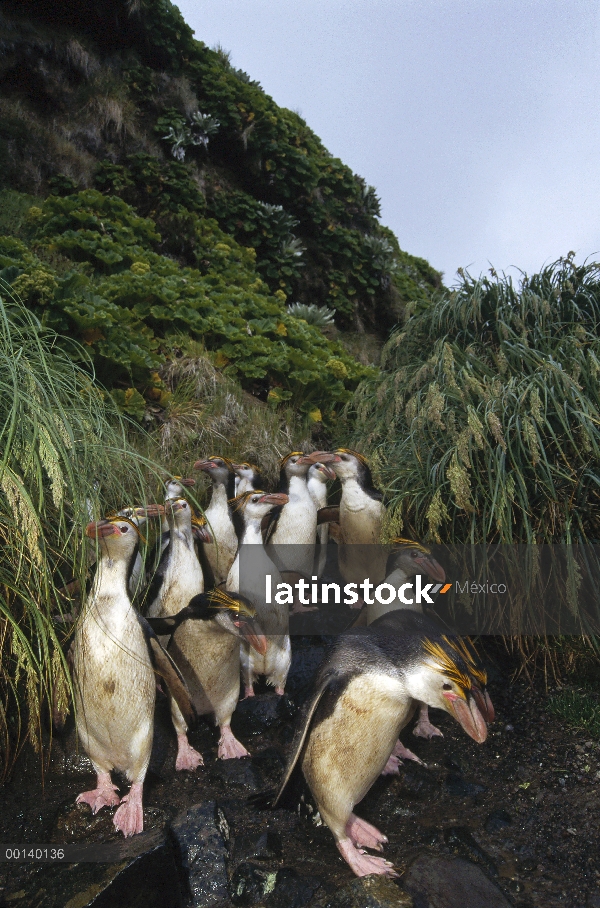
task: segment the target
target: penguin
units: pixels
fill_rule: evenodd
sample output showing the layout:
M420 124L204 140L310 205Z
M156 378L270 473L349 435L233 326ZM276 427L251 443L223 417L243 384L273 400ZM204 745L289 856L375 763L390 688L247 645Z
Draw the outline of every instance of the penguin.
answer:
M246 462L238 464L233 463L233 469L236 474L235 485L235 496L237 497L247 491L264 488L264 479L257 466Z
M227 502L235 497L235 474L231 461L223 457L211 456L205 460L199 460L194 465L194 469L201 470L210 477L212 484L212 493L210 503L204 512L207 523L214 542L205 547L206 556L210 564L216 584L220 586L226 579L237 552L237 538Z
M230 726L232 715L239 699L240 683L240 640L263 657L267 650L267 640L254 620L255 611L244 598L217 589L205 595L220 608L216 615L208 620L181 620L172 635L168 650L187 684L197 715L213 715L220 730L218 753L219 759L231 759L249 756L249 752L234 736ZM178 735L184 734L179 707L172 700L172 716ZM195 597L184 612L192 611L200 597ZM181 749L184 754L189 746L187 738ZM181 619L182 612L174 618Z
M132 601L142 593L145 583L144 560L140 554L139 544L131 561L128 579L128 589ZM164 508L160 505L153 504L142 507L125 507L118 511L116 515L127 518L131 521L140 529L146 522L148 518L160 516L164 521ZM141 540L145 542L141 532L138 535Z
M288 672L291 664L291 650L289 636L289 612L287 604L267 603L265 593L265 576L270 575L274 590L281 581L281 575L264 548L261 527L263 519L276 507L284 507L288 501L287 495L280 493L266 493L262 491L250 491L234 499L232 503L232 513L234 517L239 540L238 552L228 575L226 587L231 594L241 593L248 598L255 609L260 626L267 637L267 648L265 654L259 654L244 643L241 648L241 663L246 697L254 696L254 681L256 676L265 674L268 683L274 686L276 694L283 695ZM242 553L248 560L241 577L240 564Z
M331 649L317 675L314 694L306 707L292 745L291 755L273 806L277 805L296 765L300 764L321 816L333 835L340 853L356 875L380 874L398 876L391 863L383 858L367 854L365 848L381 852L387 839L380 831L354 814L354 807L364 797L387 763L400 731L410 719L419 701L447 711L478 744L487 738L487 723L494 712L485 689L485 674L477 667L466 641L443 635L426 617L413 612L392 612L375 621L369 628L358 628L341 635Z
M319 578L324 572L327 556L327 547L329 535L329 528L328 523L319 523L319 512L327 506L327 483L335 479L336 475L331 466L325 463L317 462L309 467L307 478L308 491L317 507L317 548L313 573Z
M73 676L77 730L84 749L90 758L97 776L96 789L80 793L76 803L88 803L94 814L103 807L120 805L113 818L114 826L127 837L143 831L143 785L150 758L153 736L156 669L166 681L188 723L193 720L193 709L181 678L149 628L132 606L127 587L128 568L137 546L139 530L134 522L124 517L115 517L88 524L85 532L88 538L95 541L98 553L98 569L77 626L74 643ZM113 769L124 773L131 785L128 793L121 801L109 774Z
M194 597L204 591L204 578L202 568L195 551L191 506L185 499L180 498L167 503L166 508L170 529L170 541L161 558L160 563L150 585L147 599L150 603L147 614L149 618L163 617L174 615L189 604ZM188 743L186 723L173 707L172 712L178 743L176 770L193 770L202 763L202 756ZM160 642L168 647L168 637L160 636Z
M419 542L399 537L391 543L394 547L387 559L385 582L398 589L411 578L419 574L425 574L442 585L446 578L444 569L433 556L431 550ZM397 597L386 604L375 601L366 605L367 625L370 625L379 618L392 611L406 609L422 612L421 604L408 604ZM413 735L429 739L435 736L443 737L443 733L429 721L428 708L426 703L419 704L418 718L413 730ZM410 759L420 763L423 762L398 739L392 755L401 759ZM398 765L391 760L388 772L398 772Z
M339 520L340 528L338 556L338 565L345 582L359 583L367 577L376 585L383 581L385 574L385 551L379 547L375 548L380 541L384 513L383 494L374 487L372 476L366 459L359 453L350 449L340 448L335 451L336 459L330 464L341 484L342 491L339 509Z
M336 455L325 452L314 452L307 455L300 452L292 452L281 461L280 470L279 493L286 494L289 500L283 507L273 511L267 531L266 543L273 546L272 555L281 571L288 572L296 576L289 578L292 582L299 577L308 577L312 576L317 530L318 506L308 490L307 476L310 466L318 462L326 464L336 459ZM293 613L311 611L312 607L307 609L295 598L293 605Z

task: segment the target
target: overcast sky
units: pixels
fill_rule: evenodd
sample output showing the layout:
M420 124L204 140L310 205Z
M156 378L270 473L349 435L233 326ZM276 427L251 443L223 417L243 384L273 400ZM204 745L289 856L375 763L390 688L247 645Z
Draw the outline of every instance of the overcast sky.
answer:
M180 0L178 6L200 40L231 52L231 64L249 73L279 105L298 111L331 151L376 188L382 202L382 222L394 230L404 250L429 259L451 285L459 265L478 275L492 264L499 271L515 266L530 273L574 249L579 259L592 255L600 260L600 4L596 0L361 0Z

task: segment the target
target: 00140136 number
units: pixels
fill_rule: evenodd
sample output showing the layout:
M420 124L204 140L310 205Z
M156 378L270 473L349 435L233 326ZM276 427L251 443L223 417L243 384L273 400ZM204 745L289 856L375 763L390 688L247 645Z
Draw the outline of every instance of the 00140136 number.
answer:
M53 846L28 846L0 846L0 860L9 861L13 860L18 861L45 861L62 860L66 857L64 848Z

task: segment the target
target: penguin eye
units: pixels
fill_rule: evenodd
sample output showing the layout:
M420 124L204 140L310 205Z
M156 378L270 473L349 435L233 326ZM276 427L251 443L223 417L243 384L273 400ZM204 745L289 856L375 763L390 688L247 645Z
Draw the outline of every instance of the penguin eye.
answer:
M124 534L128 532L129 528L126 526L121 526L120 529L121 533Z
M252 499L253 503L255 503L259 501L259 496L254 496Z
M450 690L452 689L452 685L449 683L444 683L443 685L443 689L446 690Z

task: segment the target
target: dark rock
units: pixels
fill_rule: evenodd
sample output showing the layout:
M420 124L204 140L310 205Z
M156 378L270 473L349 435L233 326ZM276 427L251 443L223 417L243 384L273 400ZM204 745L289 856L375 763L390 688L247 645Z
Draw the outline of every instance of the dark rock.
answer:
M460 858L427 854L421 854L412 862L403 880L404 887L414 900L414 908L484 908L509 908L509 903L500 890L487 878L479 867Z
M214 782L220 782L229 795L233 794L245 796L260 791L265 785L261 772L253 763L249 757L239 759L219 760L210 768L210 780Z
M290 868L285 868L277 873L276 885L274 890L265 901L266 908L306 908L322 885L320 879L307 875L300 876L296 871Z
M353 880L333 895L327 896L314 902L314 908L413 908L413 900L397 883L387 877L373 874Z
M271 729L293 721L296 709L292 701L287 695L281 696L274 693L247 698L240 701L232 717L232 729L234 734L242 739L263 733Z
M512 817L504 809L496 809L489 814L484 825L485 831L491 834L496 832L512 823Z
M104 808L96 814L92 814L90 807L85 804L75 804L75 792L72 801L67 802L58 810L50 836L50 843L57 843L123 843L123 835L114 828L113 819L116 808ZM146 830L166 829L166 818L164 812L156 808L150 808L144 807L144 826ZM137 842L140 836L135 836Z
M119 859L110 863L90 862L38 865L26 876L21 876L11 892L10 884L4 894L5 903L18 908L120 908L180 908L183 904L177 867L173 847L162 830L149 830L124 841L122 835L118 844L111 843L111 848L118 848Z
M280 835L273 830L268 830L259 834L251 835L251 834L236 836L234 859L237 861L247 860L270 861L277 860L281 857L283 849Z
M444 841L451 849L457 852L462 856L476 863L483 865L492 875L497 875L497 868L493 860L478 844L468 829L462 826L455 826L444 829Z
M80 744L74 728L66 735L52 741L50 768L51 772L61 776L71 777L75 779L94 775L94 770L91 763Z
M227 826L214 801L207 801L191 807L177 816L170 826L176 841L181 864L192 899L191 905L195 908L206 908L223 905L229 903L229 893L227 883L226 857L228 853L224 837L228 835Z
M240 906L249 906L254 904L270 893L275 889L278 870L272 870L247 862L241 862L234 872L230 883L233 903Z
M462 774L454 773L449 773L446 778L445 783L448 790L451 795L461 797L474 796L483 792L486 790L485 786L471 782L463 778Z
M440 790L440 786L436 778L427 768L416 763L406 761L402 768L402 788L401 795L408 796L411 801L415 799L431 801L439 796Z
M596 891L589 894L586 903L586 908L600 908L600 891Z

